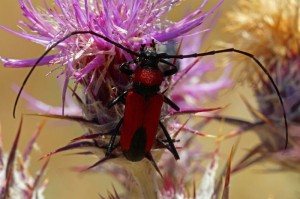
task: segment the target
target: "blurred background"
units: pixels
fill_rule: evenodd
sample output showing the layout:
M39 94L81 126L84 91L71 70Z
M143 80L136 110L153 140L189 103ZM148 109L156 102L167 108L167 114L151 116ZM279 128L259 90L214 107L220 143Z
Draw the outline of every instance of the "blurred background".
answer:
M117 183L107 175L84 173L79 174L70 170L70 166L93 164L97 159L76 156L70 156L61 154L52 157L46 173L49 183L45 192L46 198L55 198L59 199L68 198L79 199L86 198L93 199L99 198L98 193L106 193L106 190L112 190L112 185L119 187ZM264 198L273 199L292 199L300 198L299 179L299 174L290 172L278 173L266 173L262 170L275 166L268 163L252 166L232 176L230 190L230 198L237 199L260 199ZM1 129L3 136L4 148L9 151L20 121L21 113L26 113L31 112L26 108L26 103L22 98L18 106L16 120L12 116L13 104L16 97L16 93L12 88L13 85L20 85L29 69L19 69L5 68L0 65L0 119ZM38 140L38 149L31 158L31 172L35 172L43 163L37 159L44 154L68 143L69 140L81 134L83 130L80 126L74 123L49 119ZM49 104L59 106L61 105L61 93L56 78L53 74L45 78L45 74L52 69L48 67L40 67L33 74L25 88L26 92L39 99ZM44 50L44 48L0 29L0 56L7 58L26 59L39 57ZM249 99L251 103L255 106L255 102L252 96L251 90L247 84L237 84L219 96L218 101L211 102L206 106L213 107L229 105L224 112L228 115L251 120L251 118L239 95L241 93ZM0 0L0 25L7 27L13 30L19 31L17 24L19 20L24 19L21 13L19 6L18 1L6 0ZM236 0L225 0L222 6L218 9L220 17L211 34L209 40L205 44L208 49L214 49L215 41L226 41L230 36L221 31L226 26L226 22L223 17L226 12L234 7ZM24 120L21 137L20 150L24 149L31 136L42 119L34 116L24 116ZM192 10L200 5L203 1L195 0L187 0L173 10L170 17L173 20L179 20L183 15L184 11L188 6ZM238 160L244 150L254 145L257 141L256 136L250 132L244 134L239 146L238 151L233 160ZM216 122L204 127L203 131L212 134L219 132L221 128L226 133L235 128ZM229 151L236 139L234 139L222 142L221 153L224 163L229 155ZM200 142L204 144L205 148L210 149L214 148L214 142L206 138L201 138ZM210 0L206 7L209 9L219 1L214 0ZM36 5L42 4L42 0L31 0Z

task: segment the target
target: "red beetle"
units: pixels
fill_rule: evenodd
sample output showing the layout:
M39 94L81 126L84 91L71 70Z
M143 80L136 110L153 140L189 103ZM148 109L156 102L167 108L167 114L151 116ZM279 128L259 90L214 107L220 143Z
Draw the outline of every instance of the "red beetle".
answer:
M111 107L121 101L125 101L125 110L124 117L119 121L114 130L107 148L106 156L110 156L113 150L116 146L114 142L117 135L120 134L120 145L125 157L131 161L138 161L146 157L150 157L150 151L155 141L158 127L160 126L167 140L168 144L167 149L168 147L176 159L180 159L172 140L165 127L160 121L160 114L163 101L178 111L179 107L168 98L159 92L161 84L165 76L169 76L175 74L178 70L176 66L164 59L175 58L180 59L197 57L218 54L218 53L233 52L252 58L260 68L268 77L272 84L277 94L281 104L283 112L286 133L285 148L287 147L288 141L288 129L286 115L281 95L273 79L264 66L250 53L232 48L225 49L201 53L197 53L185 55L169 55L165 53L157 54L154 42L148 47L142 44L140 52L135 52L119 44L104 36L93 31L74 31L59 40L47 49L39 59L35 63L24 80L15 101L13 115L15 116L16 107L20 96L24 87L32 73L41 60L55 47L60 43L73 35L84 34L90 34L98 37L135 56L136 59L124 63L120 65L120 69L124 74L133 75L133 85L131 89L124 92L110 103L107 107ZM166 64L170 68L164 71L160 71L158 64L160 62ZM130 69L129 64L137 63L137 69L134 71Z
M133 84L132 89L124 92L109 104L108 107L111 107L115 104L125 99L125 111L124 116L120 121L115 129L110 141L106 155L109 156L113 149L115 138L120 130L120 145L124 155L129 161L139 161L149 154L152 147L155 141L158 130L158 126L160 126L167 140L170 150L176 159L179 159L179 156L171 138L163 124L160 121L160 115L163 102L165 102L177 111L179 111L179 107L167 97L160 93L160 86L162 83L165 76L169 76L175 74L178 70L176 66L166 61L164 62L172 68L162 72L158 67L160 59L156 52L154 40L149 48L142 44L142 46L137 59L120 65L120 70L129 75L133 75ZM133 72L128 66L132 63L138 63L138 67Z

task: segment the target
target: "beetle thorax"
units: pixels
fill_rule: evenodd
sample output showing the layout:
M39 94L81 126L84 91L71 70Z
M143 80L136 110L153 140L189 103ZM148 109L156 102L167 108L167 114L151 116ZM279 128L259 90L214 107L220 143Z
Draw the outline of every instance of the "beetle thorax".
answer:
M142 68L137 68L134 74L133 81L135 83L139 83L144 85L145 86L160 86L163 80L163 77L161 72L159 69L155 69L147 68L146 69Z
M144 95L151 95L155 94L160 90L160 86L163 80L163 76L161 72L157 67L157 69L147 68L142 68L140 67L136 69L136 70L133 77L133 90L138 93Z

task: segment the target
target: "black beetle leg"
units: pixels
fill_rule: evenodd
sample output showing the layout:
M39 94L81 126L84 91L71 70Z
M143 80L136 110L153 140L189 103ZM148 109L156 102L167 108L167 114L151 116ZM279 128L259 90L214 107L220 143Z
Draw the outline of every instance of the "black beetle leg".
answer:
M171 151L173 155L176 160L180 159L180 158L176 149L174 145L173 141L170 136L166 128L160 120L159 123L159 124L162 129L165 136L170 147Z
M123 117L118 123L115 128L111 136L110 142L109 142L105 156L107 157L110 156L114 148L114 145L115 139L117 135L120 130L121 125L123 121Z

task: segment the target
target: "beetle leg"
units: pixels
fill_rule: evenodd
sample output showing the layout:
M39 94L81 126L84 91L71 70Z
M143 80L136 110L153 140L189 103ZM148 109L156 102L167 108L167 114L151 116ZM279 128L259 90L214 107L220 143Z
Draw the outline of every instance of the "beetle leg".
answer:
M115 128L111 136L111 138L109 142L105 156L107 157L110 156L114 148L114 145L115 139L117 135L120 130L121 125L123 121L123 117L118 123Z
M137 63L137 59L132 60L127 62L122 63L119 67L119 70L123 73L129 75L131 75L135 72L133 70L129 68L129 65L132 64Z
M165 140L161 140L157 139L156 141L169 151L173 154L173 153L169 145L170 144L164 143L169 141ZM175 142L177 140L172 140L172 142Z
M165 77L166 76L170 76L176 74L178 71L178 67L175 65L174 64L162 59L158 60L163 63L172 67L172 68L163 72L163 76Z
M180 109L173 101L166 96L164 94L164 102L173 108L174 110L179 111Z
M122 93L109 103L108 104L107 106L109 109L116 104L122 100L124 100L124 96L129 92L127 90Z
M171 138L166 128L160 120L159 123L159 124L162 129L165 136L167 140L170 147L171 151L173 155L176 160L180 159L180 158L177 151Z

